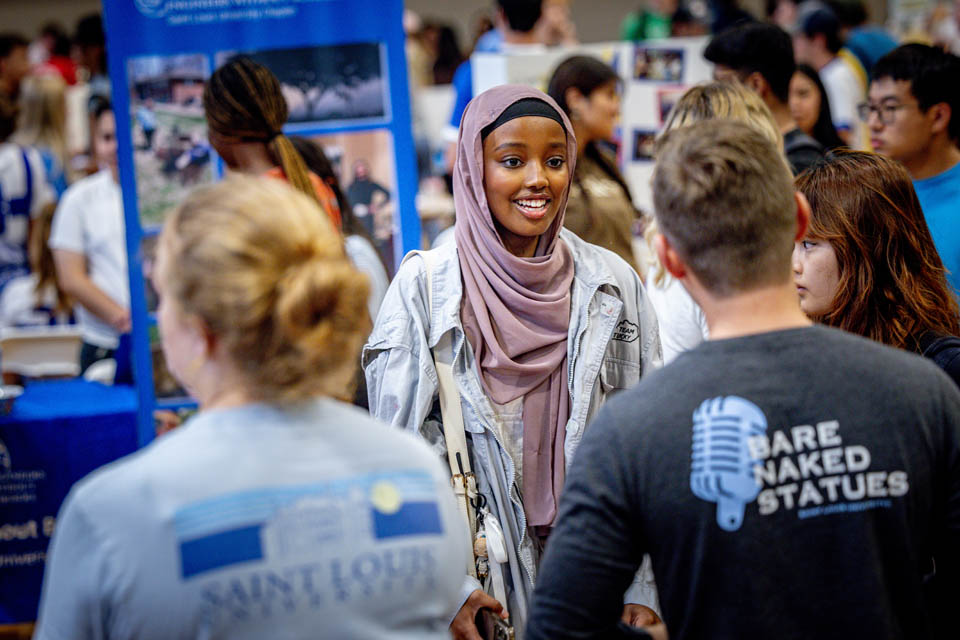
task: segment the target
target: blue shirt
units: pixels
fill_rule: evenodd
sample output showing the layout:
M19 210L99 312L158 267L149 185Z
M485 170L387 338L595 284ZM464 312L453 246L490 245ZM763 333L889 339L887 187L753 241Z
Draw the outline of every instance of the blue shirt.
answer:
M930 178L914 181L914 186L926 219L933 241L948 272L947 278L955 294L960 294L960 162L948 170Z

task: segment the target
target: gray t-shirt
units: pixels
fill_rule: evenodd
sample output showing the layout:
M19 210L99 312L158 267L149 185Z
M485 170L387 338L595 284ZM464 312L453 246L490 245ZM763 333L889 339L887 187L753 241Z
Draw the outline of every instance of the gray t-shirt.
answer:
M469 550L465 528L457 513L447 474L429 448L413 436L390 429L348 405L322 399L287 410L261 405L204 412L140 452L98 470L76 485L62 508L50 547L36 639L137 638L346 638L397 639L447 638Z
M960 544L960 393L952 381L928 360L832 329L812 327L706 342L611 400L587 431L569 474L555 529L546 548L526 638L636 638L636 633L616 626L621 612L618 596L629 583L645 551L651 554L664 618L671 638L774 638L779 639L934 638L933 590L945 594L957 581Z

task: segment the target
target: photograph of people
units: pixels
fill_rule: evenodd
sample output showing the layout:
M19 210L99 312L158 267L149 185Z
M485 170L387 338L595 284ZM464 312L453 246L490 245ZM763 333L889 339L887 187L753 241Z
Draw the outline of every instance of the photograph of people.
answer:
M577 145L572 124L556 103L544 93L526 86L503 85L484 92L468 104L460 130L453 181L456 212L455 241L405 259L388 291L363 354L371 414L397 427L418 433L443 455L454 435L450 415L439 409L438 362L450 363L477 490L478 531L502 531L506 562L490 568L491 574L503 570L503 602L487 594L476 579L465 575L457 610L451 611L453 638L475 638L474 618L481 607L508 614L520 638L544 543L551 530L565 474L589 421L610 394L632 385L662 362L656 319L638 274L617 254L587 243L563 227L566 205L577 158ZM654 612L636 603L625 610L628 620L655 621ZM457 404L445 405L456 415Z

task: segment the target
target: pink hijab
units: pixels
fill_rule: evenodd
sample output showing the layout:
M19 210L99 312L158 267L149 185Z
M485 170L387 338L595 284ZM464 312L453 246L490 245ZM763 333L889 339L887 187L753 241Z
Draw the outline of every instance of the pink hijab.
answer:
M557 239L563 222L570 183L564 190L556 218L541 237L533 258L514 257L504 246L495 227L484 190L482 129L496 120L511 104L528 97L543 101L559 114L566 132L568 173L573 178L577 151L573 129L566 115L549 96L528 86L504 85L485 91L468 104L461 122L453 182L453 191L457 215L455 234L463 283L461 314L464 329L477 361L484 390L493 401L501 405L523 396L523 499L529 527L543 527L552 525L564 479L564 438L570 407L567 370L567 342L574 263L568 247Z

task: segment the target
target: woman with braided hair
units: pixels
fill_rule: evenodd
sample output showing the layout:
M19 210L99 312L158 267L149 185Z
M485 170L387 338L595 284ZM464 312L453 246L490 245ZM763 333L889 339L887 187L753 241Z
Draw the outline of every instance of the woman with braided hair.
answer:
M210 143L231 171L257 175L265 175L286 180L292 187L319 202L337 228L341 226L340 210L335 196L329 186L309 170L298 152L282 130L288 116L288 106L282 93L280 83L270 70L246 56L235 56L215 71L205 87L203 98Z

